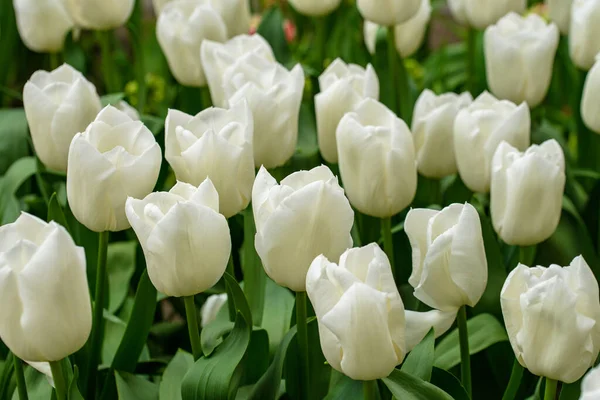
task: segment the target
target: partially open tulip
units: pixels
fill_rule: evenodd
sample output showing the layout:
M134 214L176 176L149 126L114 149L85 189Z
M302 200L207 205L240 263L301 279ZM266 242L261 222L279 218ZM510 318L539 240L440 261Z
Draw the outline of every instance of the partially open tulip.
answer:
M105 30L117 28L125 24L131 15L135 4L135 0L65 0L71 15L75 21L76 25L86 29Z
M555 22L559 29L562 34L567 35L569 32L570 21L571 15L571 11L573 0L545 0L545 2L550 19Z
M255 246L267 274L277 283L298 292L305 290L306 274L311 263L315 257L322 254L330 259L337 260L344 251L352 246L352 239L350 233L353 223L354 213L336 178L326 166L320 166L308 171L298 171L286 177L278 184L265 168L261 168L257 175L253 189L252 198L253 209L257 232L255 239Z
M587 127L595 132L600 134L600 53L596 58L596 62L592 68L588 73L586 77L581 103L581 115L583 120Z
M322 16L329 14L337 8L341 2L341 0L288 0L295 10L304 15L311 16L315 17Z
M583 257L577 256L567 268L552 264L549 268L539 266L531 268L521 263L510 273L501 291L501 305L506 327L512 348L519 363L533 374L568 383L578 380L595 361L600 349L600 306L598 282Z
M67 170L67 162L70 143L76 133L83 131L94 119L101 109L101 103L95 87L79 72L66 63L50 72L40 70L34 73L25 85L23 93L23 103L34 147L37 155L46 167L63 172Z
M179 83L186 86L200 87L207 85L201 62L201 54L200 50L202 42L207 39L220 42L224 42L227 38L227 27L219 14L211 5L195 0L177 0L167 4L162 10L158 19L156 31L158 41L166 57L171 71Z
M558 27L554 23L547 24L542 17L533 13L523 17L515 13L510 13L499 20L497 24L488 27L485 32L484 43L487 82L491 90L497 97L519 103L526 101L530 107L535 107L541 103L548 91L552 75L555 54L558 46L559 36Z
M384 218L393 216L409 205L415 196L417 184L417 174L415 153L412 135L406 124L384 105L373 99L365 99L356 107L355 111L345 115L338 125L337 136L340 174L349 199L353 206L362 213L375 217Z
M358 9L364 19L385 26L391 26L400 24L405 22L412 18L418 11L421 4L421 0L357 0Z
M74 23L66 7L65 0L13 0L14 8L18 30L23 43L30 49L37 52L60 52L63 48L66 35L73 27Z
M478 303L486 287L488 275L487 263L479 216L475 208L469 203L453 204L440 211L429 209L413 209L407 214L404 227L412 248L412 261L413 267L409 282L414 289L414 296L432 308L444 311L453 311L465 305L473 307Z
M574 64L581 69L585 70L589 70L594 63L596 55L600 52L600 0L573 0L573 5L571 9L571 22L569 34L569 46L570 56Z
M254 123L254 136L253 140L254 160L256 167L274 168L284 165L295 153L298 136L298 127L299 115L305 79L302 67L298 64L290 71L280 64L271 62L254 53L250 53L237 60L224 73L222 79L225 96L231 108L241 102L247 102L252 112Z
M337 126L344 114L353 110L356 105L366 97L379 99L379 81L374 69L369 63L366 69L354 64L347 64L338 58L324 71L319 78L320 93L315 96L315 107L318 135L319 148L323 157L327 162L334 163L338 161L336 133Z
M460 94L448 93L437 96L432 90L427 89L422 92L417 101L414 108L412 123L412 129L417 155L418 171L424 176L437 179L457 173L456 158L454 152L454 133L453 128L455 119L459 111L472 103L472 96L467 92Z
M312 263L306 277L306 289L318 320L321 348L329 364L335 369L355 380L372 380L387 377L404 358L406 353L405 334L406 326L403 303L396 287L388 259L378 245L374 243L363 247L350 249L340 256L339 265L322 255L317 257Z
M485 91L470 105L459 112L454 122L454 148L458 168L461 178L468 188L475 192L487 193L490 189L491 169L492 158L498 146L502 141L506 141L520 150L524 151L530 144L530 110L525 102L518 106L507 100L500 101Z
M167 295L179 297L190 296L203 292L213 286L224 274L231 252L231 241L229 228L225 217L219 213L219 195L208 177L199 187L179 182L168 192L153 192L141 200L128 197L125 208L127 217L139 240L145 256L149 276L156 289Z
M161 163L161 150L152 133L142 122L133 120L125 113L111 106L106 106L83 133L79 133L74 137L69 150L69 169L67 175L67 193L69 205L76 219L91 230L96 232L125 230L130 226L125 214L125 203L128 196L142 198L152 191L157 181Z
M491 25L496 23L502 17L511 12L519 13L523 13L527 6L527 0L449 0L449 8L454 18L461 24L467 24L478 29L482 30Z
M169 110L165 127L165 157L173 169L178 180L197 186L207 178L211 179L219 194L219 211L228 218L238 213L247 207L250 201L255 172L252 145L253 126L252 113L245 102L240 102L228 110L217 108L206 109L194 117L178 110Z
M491 206L491 216L495 230L505 243L513 245L527 246L539 243L550 237L557 228L561 215L563 194L565 185L565 161L562 147L554 140L549 140L539 145L533 145L523 153L505 142L501 143L497 150L492 163Z
M0 338L17 357L30 361L58 361L74 353L83 347L89 336L92 324L91 307L86 271L86 260L83 248L76 246L66 229L54 222L47 223L38 218L23 212L16 222L0 227Z
M589 371L585 376L582 381L581 390L581 395L579 400L596 400L600 398L600 366L597 367Z

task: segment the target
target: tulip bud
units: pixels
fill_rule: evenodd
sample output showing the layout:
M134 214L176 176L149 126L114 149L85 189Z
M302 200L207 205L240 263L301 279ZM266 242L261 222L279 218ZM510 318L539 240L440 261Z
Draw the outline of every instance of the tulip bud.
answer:
M388 258L377 244L373 243L364 247L350 249L340 256L339 266L322 255L317 257L312 263L306 277L306 290L317 316L322 351L329 364L335 369L355 380L372 380L387 377L404 358L406 353L405 334L406 326L403 303L395 284Z
M530 113L527 104L523 103L518 106L507 100L500 101L485 91L470 105L459 112L454 122L454 147L457 164L460 175L466 186L474 192L488 193L490 188L490 174L492 158L498 146L502 141L506 141L521 150L525 150L529 146L530 140Z
M308 16L317 17L324 16L334 11L340 4L342 0L289 0L289 2L298 13Z
M220 43L208 40L203 41L201 47L201 61L214 105L225 108L228 104L226 95L223 86L223 73L239 59L248 54L251 53L268 61L274 63L275 57L269 44L261 35L256 34L252 35L243 35L237 36L224 43Z
M573 0L573 4L571 10L571 22L569 36L569 46L570 56L574 64L581 69L589 70L594 63L595 57L600 51L600 0Z
M179 182L168 192L154 192L140 200L128 197L125 207L126 215L141 244L145 257L149 276L154 286L161 292L169 296L181 297L194 295L205 291L214 285L224 274L231 252L231 241L229 228L225 217L219 213L219 195L208 177L199 187Z
M337 163L338 159L336 136L336 130L339 123L344 114L353 110L356 105L366 97L379 99L379 82L375 71L369 63L366 69L354 64L347 64L338 58L324 71L319 78L320 93L315 96L315 107L319 146L323 158L330 163Z
M418 11L421 4L421 0L357 0L357 6L360 13L364 19L385 26L391 26L400 24L405 22L412 18Z
M101 103L95 87L79 72L66 63L51 72L41 70L34 73L24 87L23 96L24 107L35 151L40 160L49 168L63 172L67 170L68 151L71 141L77 132L81 132L94 120L101 108Z
M530 268L521 263L510 273L501 291L501 305L505 323L512 348L519 363L533 374L568 383L578 380L595 361L600 349L600 306L598 282L582 256L578 256L571 262L570 266L562 268L556 264L547 268L539 266Z
M552 75L554 59L560 35L557 27L554 23L548 24L537 14L529 14L526 18L514 13L510 13L498 21L496 25L489 26L485 31L484 42L487 81L491 90L497 97L519 103L526 101L531 108L540 104L548 92ZM524 40L528 45L523 45Z
M452 16L456 22L462 25L469 25L467 13L467 0L448 0L448 7Z
M215 321L220 311L227 302L228 298L227 293L210 295L202 306L200 311L201 317L201 327L204 328L212 322Z
M479 216L474 207L468 203L463 204L453 204L440 211L429 209L411 209L405 218L405 230L412 248L412 261L413 267L409 282L414 288L414 296L429 306L444 311L455 311L464 305L475 306L486 288L488 275L486 257Z
M527 0L449 0L449 4L450 10L454 18L460 23L469 25L482 30L489 26L494 24L504 16L512 12L520 14L526 10L527 4Z
M354 112L347 113L338 124L337 137L340 173L351 204L362 213L375 217L384 218L393 216L409 205L415 196L417 184L417 173L413 138L406 124L384 105L372 99L365 99L356 108Z
M581 396L578 400L596 400L600 398L600 366L597 367L589 371L583 379L581 387Z
M559 144L554 140L549 140L539 145L533 145L523 153L505 142L501 143L494 156L492 164L491 216L495 230L505 243L513 245L527 246L537 244L549 238L557 228L561 216L563 192L565 185L565 163L563 151Z
M375 55L376 51L377 36L381 26L375 23L365 20L363 24L363 33L365 45L368 51L371 55Z
M92 323L91 306L86 271L86 261L84 249L77 246L64 228L54 222L47 223L38 218L23 212L20 217L13 223L0 227L0 302L0 338L17 357L31 361L58 361L74 353L83 347L89 337Z
M548 11L549 16L552 21L555 22L559 29L562 34L567 35L569 32L570 21L571 15L571 11L573 0L545 0L546 7Z
M103 30L113 29L122 26L127 22L133 11L135 0L65 0L70 14L75 21L76 25L86 29Z
M597 133L600 133L600 53L596 57L596 62L592 68L588 73L586 77L581 103L581 115L583 120L588 128Z
M415 105L412 122L412 128L417 155L417 163L419 172L424 176L437 179L457 173L456 158L454 152L454 139L453 128L455 119L459 111L471 104L473 100L471 94L467 92L460 95L448 93L437 96L432 90L426 89L420 95Z
M339 185L337 179L326 166L320 166L308 171L298 171L284 178L279 185L264 167L259 170L253 188L252 199L253 209L257 232L255 239L256 250L261 259L266 272L275 282L294 291L304 291L308 268L316 256L322 254L329 258L337 260L344 251L352 246L352 239L350 233L353 224L354 214L343 190Z
M255 172L252 145L253 124L251 111L244 101L235 105L229 110L210 108L203 111L194 117L176 110L169 110L165 127L165 157L173 169L178 180L197 186L207 178L211 179L219 194L219 209L226 218L233 216L247 207L250 201Z
M302 67L298 64L290 71L278 63L268 61L254 53L250 53L234 62L223 74L223 88L230 107L240 102L246 101L252 112L254 123L254 136L253 140L254 162L256 167L274 168L284 165L295 153L298 136L299 115L305 79Z
M67 175L67 193L69 205L75 217L90 230L98 232L107 231L118 231L126 229L130 226L125 215L125 202L128 196L140 198L151 192L157 180L161 163L161 150L150 130L139 121L134 121L126 114L111 106L106 106L84 132L76 134L70 146L68 159L69 167Z
M18 31L23 42L30 50L38 52L60 52L63 48L66 35L72 29L74 24L66 8L65 0L13 0L14 8Z
M186 86L200 87L206 85L206 79L202 68L200 50L202 42L208 39L222 42L227 39L227 29L223 20L216 10L208 4L194 0L177 0L166 5L162 10L158 19L156 31L158 41L166 57L171 71L179 83Z

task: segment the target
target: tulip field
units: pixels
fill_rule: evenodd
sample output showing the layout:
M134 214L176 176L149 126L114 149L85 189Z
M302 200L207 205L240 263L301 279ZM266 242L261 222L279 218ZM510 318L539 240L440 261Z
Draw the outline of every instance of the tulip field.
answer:
M600 400L600 0L1 0L0 9L0 400Z

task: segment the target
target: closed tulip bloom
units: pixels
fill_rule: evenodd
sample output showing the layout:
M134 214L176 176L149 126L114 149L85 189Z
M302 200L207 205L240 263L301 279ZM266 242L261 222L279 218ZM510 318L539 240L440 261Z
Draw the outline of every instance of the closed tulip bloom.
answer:
M495 230L505 243L513 245L527 246L537 244L549 238L557 228L561 215L563 194L565 185L565 163L563 151L559 144L554 140L549 140L539 145L533 145L523 153L505 142L500 145L493 159L492 168L491 215Z
M175 297L191 296L205 291L214 285L224 274L231 252L231 241L229 228L225 217L219 213L219 195L208 177L199 187L179 182L168 192L159 192L151 193L142 200L128 198L125 207L127 217L139 240L144 252L149 276L153 284L161 293Z
M69 205L76 219L91 230L96 232L125 230L130 226L125 214L125 202L128 196L141 198L151 192L157 181L161 163L161 150L152 133L139 121L134 121L125 113L111 106L106 106L83 133L79 133L74 137L69 150L69 170L67 174L67 193Z
M560 35L557 27L554 23L547 24L542 17L536 14L530 14L524 18L513 12L500 19L496 25L490 26L485 30L484 43L487 82L491 90L497 97L519 103L526 101L531 108L540 104L548 92L552 75L554 59Z
M391 26L400 24L405 22L412 18L418 11L421 4L421 0L357 0L358 9L364 19L385 26Z
M454 18L461 24L467 24L478 29L482 30L494 24L509 12L522 13L526 10L527 4L527 0L449 0L449 4L450 10Z
M478 303L486 287L488 278L487 263L479 216L474 207L468 203L463 204L453 204L440 211L429 209L411 209L405 219L405 230L412 248L412 263L413 267L409 282L414 289L414 296L432 308L444 311L455 311L465 305L473 307Z
M260 169L253 188L252 199L253 209L257 232L255 239L255 246L267 274L277 283L294 291L305 291L306 274L311 263L317 255L322 254L331 259L337 260L344 251L352 246L352 239L350 233L353 224L354 214L343 190L339 185L337 179L326 166L320 166L308 171L299 171L285 177L279 185L264 167Z
M586 78L581 103L581 116L587 127L595 132L600 134L600 53L596 58L596 62L592 68L588 73Z
M573 0L573 5L571 9L571 20L569 36L569 46L570 56L574 64L581 69L588 70L594 65L595 57L600 51L600 0Z
M58 361L74 353L83 347L89 336L92 324L91 307L86 271L86 260L83 247L77 247L65 228L54 222L47 223L38 218L24 212L14 223L0 227L0 338L17 357L34 362Z
M377 37L380 27L381 28L378 24L365 20L363 23L363 33L365 45L370 54L374 55L376 51L376 47Z
M374 68L369 64L366 69L354 64L347 64L338 58L324 71L319 78L320 93L315 96L315 108L320 151L324 159L330 163L337 163L338 159L336 135L336 130L339 123L344 114L353 110L358 103L367 97L377 99L379 98L379 82Z
M201 327L203 328L210 324L211 322L215 321L220 311L227 302L228 298L227 293L223 293L219 294L215 294L208 297L205 302L202 306L200 311L201 317Z
M557 25L561 33L565 35L569 33L570 20L571 16L571 11L573 0L545 0L545 2L550 19Z
M457 316L458 309L448 311L432 310L425 312L410 311L408 310L405 311L406 326L405 339L407 352L412 351L425 337L433 327L435 338L439 337L451 328Z
M74 24L68 12L65 4L65 0L13 0L14 8L18 30L23 43L30 49L37 52L58 52L63 49L65 38L68 32L72 29Z
M454 137L453 128L455 119L459 111L472 103L472 96L467 92L461 94L447 93L439 96L427 88L420 95L415 105L412 122L412 129L417 155L418 171L424 176L436 179L457 173L456 158L454 152Z
M139 112L127 102L122 100L118 102L118 103L114 105L117 109L123 112L130 117L133 121L141 120Z
M337 8L340 4L342 0L289 0L289 2L297 12L304 15L311 16L315 17L322 16L329 14Z
M202 68L200 48L203 41L208 39L223 42L227 39L227 28L222 18L212 6L196 0L177 0L166 5L162 10L158 19L156 32L159 43L166 57L171 71L179 83L186 86L199 87L206 85L206 79Z
M454 123L454 148L459 172L462 179L468 188L475 192L487 193L490 189L491 171L491 164L493 156L498 146L502 141L506 141L521 150L525 150L530 145L530 113L527 104L523 103L518 106L507 100L500 101L485 91L470 105L459 112Z
M105 30L113 29L124 25L129 19L132 13L135 2L135 0L66 0L70 14L75 21L76 25L86 29Z
M465 25L469 25L467 14L467 0L448 0L448 7L453 18L460 24Z
M408 20L394 27L396 48L398 52L403 58L407 58L413 55L421 46L430 20L432 8L431 5L430 0L421 0L418 12Z
M539 266L529 268L521 263L510 273L501 291L501 306L506 327L512 348L519 363L533 374L568 383L578 380L595 361L600 350L600 313L599 290L597 281L583 257L577 256L567 268L552 264L549 268Z
M284 165L295 153L298 136L298 126L300 107L303 94L304 81L304 73L302 67L298 64L290 72L282 65L268 61L254 53L250 53L235 62L223 75L223 87L230 108L241 102L247 102L252 112L254 124L254 136L253 140L254 162L256 167L274 168Z
M94 119L101 110L101 103L95 87L79 72L66 63L50 72L40 70L34 73L24 87L23 96L24 107L35 151L40 160L49 168L63 172L67 170L67 165L69 146L75 134L84 130Z
M345 115L338 125L337 136L340 173L351 204L362 213L375 217L384 218L393 216L409 205L415 196L417 184L417 174L415 153L412 135L405 123L384 105L372 99L365 99L356 107L355 111Z
M342 254L338 264L331 262L323 255L317 257L312 263L306 277L306 289L318 320L321 348L329 364L335 369L355 380L372 380L387 377L404 358L406 354L405 334L406 326L403 303L396 287L388 259L378 245L374 243L363 247L351 249Z
M207 178L211 179L219 194L219 210L227 219L246 208L250 201L255 172L252 145L253 124L251 112L245 102L240 102L228 110L217 108L206 109L194 117L178 110L169 110L165 127L165 157L173 169L178 180L197 186Z
M579 400L596 400L600 398L600 366L597 367L589 371L585 376L582 381L581 390L581 395Z

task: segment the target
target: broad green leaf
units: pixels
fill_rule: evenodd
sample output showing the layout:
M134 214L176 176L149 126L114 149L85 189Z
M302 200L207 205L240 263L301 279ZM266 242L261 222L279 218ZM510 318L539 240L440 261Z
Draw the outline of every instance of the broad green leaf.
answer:
M101 96L100 100L101 100L102 107L106 107L108 105L116 105L125 98L125 94L121 92L117 93L113 93L102 96Z
M429 382L431 379L434 357L435 337L433 327L421 342L409 353L401 367L401 371L405 372L419 378Z
M50 397L53 390L48 381L47 377L32 367L23 362L25 381L29 398L29 400L48 400ZM16 389L10 398L13 400L19 400L19 395Z
M84 399L78 387L79 370L77 366L73 366L73 372L72 376L68 379L70 380L68 390L68 400L84 400ZM69 368L70 371L70 365Z
M180 349L179 349L168 365L163 374L159 389L159 400L181 400L181 386L183 378L188 371L194 364L194 360L192 355Z
M158 391L158 386L151 382L138 376L124 372L115 371L115 377L118 396L119 400L159 400Z
M2 364L2 367L0 377L0 398L9 398L8 388L12 375L14 367L13 362L14 364L14 357L10 351Z
M579 400L581 393L581 384L582 378L577 381L570 384L562 384L562 388L561 390L559 400Z
M118 242L109 244L108 248L107 263L109 295L109 300L108 311L114 313L120 308L128 293L129 289L130 281L135 269L135 258L137 241L130 241L126 242Z
M24 110L21 108L16 109L0 109L0 175L3 175L13 163L19 159L29 155L28 130L28 126Z
M58 201L57 193L55 191L51 196L48 203L48 212L47 221L54 221L59 224L63 226L67 231L71 232L64 213Z
M269 341L269 352L271 355L275 353L284 337L288 331L290 318L294 308L294 295L287 289L278 285L269 278L267 278L266 285L266 298L270 301L264 302L264 312L262 326L268 333Z
M331 380L332 380L329 391L324 400L363 400L363 382L354 380L339 372L333 369L331 376Z
M285 65L291 58L291 53L283 29L284 17L280 7L272 7L263 13L261 22L257 30L257 33L264 37L268 41L272 48L278 62Z
M267 330L256 328L251 332L251 336L247 351L243 361L243 367L244 374L240 385L247 385L256 383L266 371L269 366L269 340Z
M447 393L451 395L455 400L470 400L468 395L461 383L454 375L447 371L439 368L434 367L432 372L431 383L443 390Z
M0 180L0 220L3 224L13 222L18 216L20 211L18 201L15 196L17 191L25 181L34 175L37 170L36 159L33 157L24 157L13 163L8 169L5 174Z
M388 388L392 393L396 399L405 400L451 400L454 398L441 389L427 382L402 371L395 369L387 378L383 378L383 381Z
M263 313L265 306L265 294L267 277L263 267L255 249L254 240L256 230L253 213L250 205L243 213L244 239L241 250L241 260L244 277L244 289L253 318L253 325L260 326L262 323Z
M105 311L104 314L104 337L102 347L101 359L103 365L111 365L113 361L126 329L126 323L119 318Z
M251 311L244 293L235 279L235 278L226 272L224 276L225 281L229 288L230 287L232 291L233 299L235 305L235 309L240 312L243 316L246 322L250 325L253 321Z

